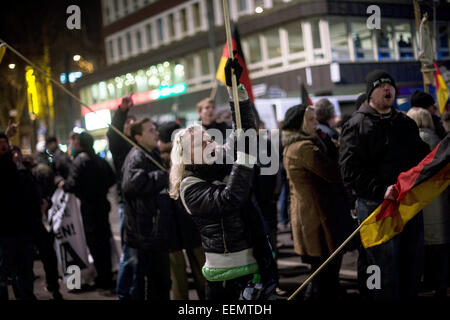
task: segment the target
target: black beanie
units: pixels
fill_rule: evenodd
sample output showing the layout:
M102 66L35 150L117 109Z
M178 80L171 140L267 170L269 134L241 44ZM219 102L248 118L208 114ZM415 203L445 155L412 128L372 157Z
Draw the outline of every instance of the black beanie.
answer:
M410 99L411 108L412 107L414 107L427 108L435 104L435 100L434 99L430 94L417 90L415 90L412 95Z
M171 142L171 138L174 131L180 128L180 126L177 122L171 121L173 122L167 122L160 125L158 129L159 133L159 141L160 139L163 143L167 143Z
M395 82L395 81L386 71L382 70L374 70L367 75L366 80L367 88L366 92L367 96L367 100L371 100L370 99L371 94L375 88L384 83L388 83L392 85L396 90L397 92L397 88Z
M92 150L94 141L93 136L86 132L81 132L83 133L80 133L78 138L80 147L81 147L83 151L88 151Z
M304 104L300 104L292 107L287 110L283 123L282 130L300 130L302 125L305 112L308 106L305 102Z

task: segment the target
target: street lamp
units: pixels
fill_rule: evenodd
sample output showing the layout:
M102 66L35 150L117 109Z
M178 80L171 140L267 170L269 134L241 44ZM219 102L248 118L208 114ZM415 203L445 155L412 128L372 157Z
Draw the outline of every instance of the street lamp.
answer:
M11 70L15 68L15 64L9 64L8 66Z
M73 60L77 62L78 61L80 61L81 57L80 55L74 55L73 58Z

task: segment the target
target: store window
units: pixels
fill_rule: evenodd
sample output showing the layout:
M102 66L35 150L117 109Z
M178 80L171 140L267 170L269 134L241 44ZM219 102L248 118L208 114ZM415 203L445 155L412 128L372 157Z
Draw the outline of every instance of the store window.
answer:
M281 56L281 52L280 39L279 32L278 28L270 30L264 32L264 37L265 35L267 45L268 57L269 59L276 58Z
M397 44L399 52L399 58L401 59L414 58L414 52L412 40L413 38L411 30L411 26L410 23L405 23L401 24L395 24L395 40Z
M237 1L238 3L238 12L241 13L245 13L247 11L248 3L247 5L247 0L239 0Z
M246 41L248 45L248 57L249 63L254 63L259 62L262 60L261 53L261 48L260 44L259 37L258 35L254 35L246 38Z
M300 22L295 22L287 25L285 27L286 30L288 35L289 53L295 53L299 52L304 51L304 47L302 30Z
M437 55L438 59L449 58L450 56L449 43L450 45L450 37L449 26L447 25L438 25L437 30L438 34L437 45Z
M393 37L392 26L390 25L386 25L381 29L377 29L376 32L376 36L378 48L378 57L380 60L383 59L390 59L394 58Z
M350 60L350 55L348 43L348 36L347 23L344 21L329 21L329 27L330 39L331 43L332 59L334 61L343 61Z
M372 32L367 27L365 22L352 22L351 24L352 40L354 45L355 51L355 59L373 59Z

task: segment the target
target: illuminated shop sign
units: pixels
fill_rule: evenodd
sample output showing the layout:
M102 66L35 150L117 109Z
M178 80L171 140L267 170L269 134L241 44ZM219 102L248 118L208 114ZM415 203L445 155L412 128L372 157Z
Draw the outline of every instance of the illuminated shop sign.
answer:
M161 86L160 88L137 93L133 94L132 97L134 104L141 104L176 95L182 94L186 92L187 87L185 83L179 83L169 86ZM96 111L103 110L111 110L116 108L120 105L122 98L118 98L91 105L89 106L92 111ZM91 110L83 107L82 112L83 116L89 114Z

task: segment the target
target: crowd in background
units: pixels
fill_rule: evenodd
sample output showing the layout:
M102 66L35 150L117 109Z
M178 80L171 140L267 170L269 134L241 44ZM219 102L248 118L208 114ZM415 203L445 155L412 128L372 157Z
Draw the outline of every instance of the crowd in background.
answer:
M315 271L384 199L396 199L394 186L398 174L418 164L450 132L448 113L441 118L432 95L417 90L410 98L411 108L406 114L393 108L397 88L394 79L385 72L377 70L367 76L367 91L358 98L353 115L337 121L333 104L328 99L321 99L312 107L304 103L290 108L281 123L280 168L275 175L259 175L260 163L245 152L231 165L174 166L174 155L185 151L182 140L199 128L220 130L224 134L236 125L234 106L216 115L213 99L204 99L196 106L201 125L183 129L177 121L157 124L148 118L139 119L128 113L134 106L130 97L123 98L110 123L140 147L133 146L110 127L107 133L113 164L98 156L93 149L93 137L87 132L70 134L67 153L60 150L56 136L46 138L45 151L32 158L21 154L20 148L9 145L9 138L15 134L16 126L12 123L0 137L0 193L2 208L0 231L0 299L8 299L8 283L11 278L16 299L33 299L33 258L36 250L44 265L48 290L55 299L62 299L59 289L60 277L53 242L55 236L44 227L52 195L58 188L75 195L79 199L87 245L93 258L96 271L95 288L123 300L159 300L178 299L189 299L187 265L189 264L199 299L220 300L246 298L246 291L254 296L257 288L262 299L271 299L282 292L278 285L277 260L277 232L291 230L295 253ZM358 280L360 296L369 299L386 299L417 296L421 286L434 290L436 296L446 296L449 279L450 234L449 196L448 189L407 224L403 232L385 244L365 250L357 238L345 250L359 250ZM345 299L346 293L339 281L342 252L308 285L303 296L304 300ZM109 218L111 206L106 195L115 183L119 207L122 258L116 280L112 271L110 239L112 234ZM242 88L239 92L243 129L264 128L255 108ZM370 291L366 287L367 265L379 264L382 274L382 290Z

